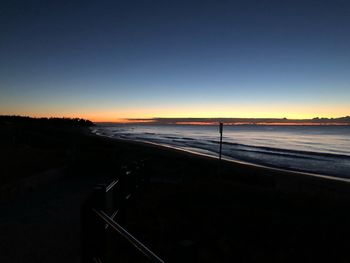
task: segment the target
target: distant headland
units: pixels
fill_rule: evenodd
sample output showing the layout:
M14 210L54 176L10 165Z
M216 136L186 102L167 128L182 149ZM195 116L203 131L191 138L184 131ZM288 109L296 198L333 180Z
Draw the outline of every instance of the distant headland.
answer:
M322 118L316 117L312 119L298 119L276 118L158 118L122 119L117 122L120 123L124 123L147 124L162 124L166 125L170 124L185 125L217 125L220 121L226 125L269 125L306 126L329 125L341 125L343 126L350 125L350 115L345 117L333 118Z

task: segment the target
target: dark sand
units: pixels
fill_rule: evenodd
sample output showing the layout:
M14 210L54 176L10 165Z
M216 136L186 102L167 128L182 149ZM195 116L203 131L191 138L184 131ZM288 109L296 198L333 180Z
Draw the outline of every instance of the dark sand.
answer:
M146 160L146 171L151 177L151 183L143 187L135 198L130 201L123 226L168 262L314 262L318 261L349 262L348 244L350 215L348 211L348 184L327 179L234 163L223 162L219 174L217 160L169 149L137 143L117 141L92 135L83 129L53 129L25 133L26 139L18 138L13 142L2 141L3 177L3 185L14 185L25 177L32 177L49 170L55 170L60 175L46 181L39 179L29 187L4 193L0 205L0 262L80 262L80 206L89 194L95 184L107 182L118 176L121 165L134 161ZM33 166L27 159L37 155L37 165ZM126 252L115 246L116 254ZM11 158L6 157L8 149L12 149ZM25 173L27 167L34 167Z

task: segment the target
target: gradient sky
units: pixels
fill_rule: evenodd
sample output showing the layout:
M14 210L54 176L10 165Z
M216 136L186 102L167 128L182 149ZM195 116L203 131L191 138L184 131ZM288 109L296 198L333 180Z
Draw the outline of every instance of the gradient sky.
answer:
M151 1L20 1L1 1L0 19L0 114L16 114L36 116L64 116L89 118L96 121L111 121L121 118L176 117L285 117L289 118L336 117L350 115L350 0L319 1L262 1Z

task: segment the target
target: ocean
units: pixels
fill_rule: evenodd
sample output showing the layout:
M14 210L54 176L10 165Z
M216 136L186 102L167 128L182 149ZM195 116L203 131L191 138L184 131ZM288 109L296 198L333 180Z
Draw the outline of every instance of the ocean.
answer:
M224 159L232 160L277 168L346 178L350 178L350 126L265 126L242 125L238 126L224 126L222 153ZM147 142L201 154L217 157L219 149L219 126L188 125L117 124L99 124L92 129L98 135L127 140Z

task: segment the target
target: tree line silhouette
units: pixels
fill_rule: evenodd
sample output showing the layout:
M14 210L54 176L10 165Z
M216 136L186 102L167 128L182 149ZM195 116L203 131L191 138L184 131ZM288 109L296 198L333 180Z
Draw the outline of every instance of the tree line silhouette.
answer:
M9 124L35 125L52 126L72 126L89 127L95 125L89 120L88 120L80 118L62 118L54 117L46 118L44 117L40 118L36 118L25 116L16 116L0 115L0 124L4 125Z

